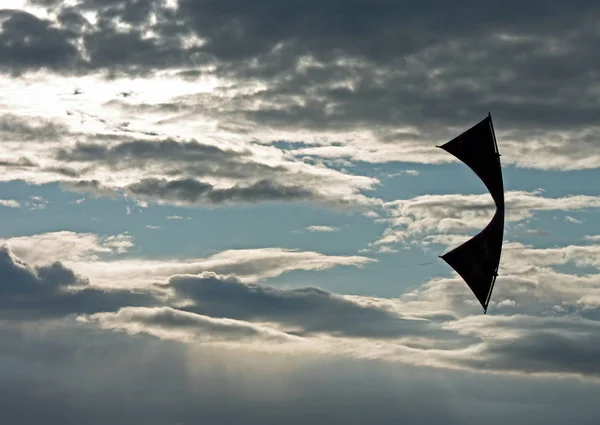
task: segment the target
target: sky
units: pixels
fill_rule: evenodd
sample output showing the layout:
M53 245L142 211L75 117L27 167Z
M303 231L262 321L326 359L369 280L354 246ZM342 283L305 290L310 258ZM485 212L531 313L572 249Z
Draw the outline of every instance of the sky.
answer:
M535 424L598 424L600 387L600 149L600 52L600 3L588 1L465 1L456 6L440 0L407 3L378 0L256 0L3 0L0 13L0 412L12 424L316 424ZM496 210L490 195L475 173L439 147L486 117L491 112L502 163L506 203L506 222L499 274L486 316L467 284L439 257L484 229Z

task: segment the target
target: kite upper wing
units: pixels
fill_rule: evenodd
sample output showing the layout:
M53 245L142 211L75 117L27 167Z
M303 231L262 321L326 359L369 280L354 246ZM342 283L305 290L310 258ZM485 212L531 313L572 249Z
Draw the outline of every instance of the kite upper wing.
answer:
M440 147L460 160L472 169L481 179L489 191L496 206L496 212L491 221L479 234L453 250L441 256L465 281L477 298L486 312L496 278L500 260L504 229L505 212L503 180L500 159L490 113L485 119L455 138Z

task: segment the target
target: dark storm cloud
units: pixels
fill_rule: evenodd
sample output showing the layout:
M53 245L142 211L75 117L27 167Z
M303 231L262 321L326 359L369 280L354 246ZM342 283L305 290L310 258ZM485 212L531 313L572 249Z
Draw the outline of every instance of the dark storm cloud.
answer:
M291 202L317 201L330 206L343 206L352 205L353 200L337 199L333 197L329 198L301 185L280 183L267 179L261 179L253 183L235 185L226 189L215 188L212 184L192 178L180 178L169 180L162 178L145 178L137 182L130 184L124 189L135 196L146 200L182 204L190 204L202 203L206 205L226 205L232 203ZM84 193L92 193L97 196L116 197L121 190L107 187L97 180L78 180L76 181L65 181L60 184L69 190ZM67 169L55 171L65 175L75 175L77 172Z
M30 267L11 252L5 244L0 247L0 318L8 319L17 318L21 320L37 319L43 317L58 317L76 313L92 313L100 311L113 311L125 306L155 305L156 301L153 297L128 291L106 291L90 287L87 280L77 275L59 262L44 266Z
M250 151L240 151L228 150L212 145L201 144L196 141L180 142L173 140L152 141L136 140L129 140L110 147L101 144L79 143L72 148L62 148L57 151L56 158L66 162L92 162L96 164L104 163L115 169L129 169L133 167L145 168L150 164L160 164L166 175L188 174L198 177L213 176L232 178L245 178L258 175L270 175L275 176L288 170L282 166L271 166L255 162Z
M75 65L78 59L78 53L73 41L75 35L67 30L53 27L49 21L40 19L33 15L22 11L0 9L0 69L16 73L26 69L37 69L42 68L63 69L71 65Z
M30 4L38 6L47 7L49 8L58 6L64 1L62 0L28 0L27 3Z
M142 0L121 1L85 0L77 5L78 10L97 12L97 22L93 27L81 32L82 40L89 59L86 63L88 69L117 71L139 75L148 75L157 70L212 63L211 57L203 53L199 47L183 47L183 39L191 33L190 29L185 27L172 9L164 7L164 1ZM118 27L117 22L131 26L125 31ZM149 37L144 33L150 29L157 35Z
M294 94L306 99L302 106L286 101L278 106L247 112L250 119L263 124L285 127L301 124L312 128L327 129L383 124L392 127L398 124L425 122L432 124L464 123L470 117L492 109L496 116L519 126L532 128L541 124L571 127L593 122L598 113L594 96L590 90L598 81L597 69L600 61L596 48L599 36L595 23L600 13L599 5L588 0L577 7L566 7L563 2L469 2L452 9L439 0L410 5L382 0L351 2L331 0L312 5L301 1L263 2L260 7L237 0L206 2L182 0L179 15L207 41L205 49L222 61L221 72L228 70L237 78L263 78L270 88L255 96L264 101ZM354 81L355 89L332 88L330 83L345 74ZM300 55L315 59L325 66L298 68ZM500 39L501 33L514 38ZM349 58L340 68L338 61Z
M71 8L65 7L59 12L57 21L65 28L78 33L82 33L83 31L91 29L91 24L86 18L82 16L76 8ZM61 0L56 3L58 4Z
M249 203L275 201L304 201L313 200L319 196L307 188L294 185L285 185L264 179L248 185L236 185L230 188L218 189L211 184L189 178L171 180L152 178L148 178L128 186L127 190L136 195L164 201L190 203L204 202L217 205L232 202Z
M45 68L69 74L99 70L122 71L137 74L148 74L154 70L198 63L198 48L182 48L180 39L190 31L180 27L176 18L170 10L161 7L162 2L152 1L128 1L124 2L102 1L84 1L73 7L49 0L38 0L31 3L47 7L58 14L56 22L40 18L23 11L0 9L0 21L2 28L0 35L0 55L3 59L0 69L18 74L24 71ZM96 21L93 25L80 13L85 11L96 12ZM148 38L144 34L144 30L152 28L160 36ZM118 28L117 21L131 25L130 31L123 31ZM155 16L155 24L151 25L149 21L150 16ZM192 55L195 61L189 60Z
M449 328L456 329L461 333L480 337L481 344L468 356L455 361L475 370L492 370L506 372L572 374L581 376L600 378L600 368L597 359L600 354L600 322L573 317L541 317L514 315L490 317L488 321L475 317L466 318L449 324Z
M209 273L199 276L174 276L169 279L168 286L173 288L179 296L196 302L196 306L181 308L183 310L213 317L226 317L240 320L274 321L286 327L293 333L310 334L322 332L337 335L379 338L390 338L425 334L429 336L445 334L436 330L429 321L410 320L379 307L362 305L314 287L309 287L287 290L256 284L245 284L233 277L225 278Z
M404 3L385 0L363 1L328 0L317 4L298 0L291 0L280 2L266 1L250 4L241 0L204 1L180 0L178 15L198 32L209 39L208 50L223 58L232 59L249 58L273 50L279 43L286 42L297 45L297 51L308 51L330 55L338 50L352 55L386 61L390 58L412 53L434 45L447 37L475 37L502 30L541 34L568 29L582 22L593 22L593 15L600 9L596 2L585 1L570 9L560 0L521 2L466 1L460 7L448 8L447 4L439 0L427 1L409 5Z
M125 33L107 29L103 31L94 32L85 36L85 46L91 58L90 68L95 69L112 69L120 71L128 71L136 74L150 75L157 69L176 67L190 64L187 56L193 52L187 52L173 43L163 42L145 39L141 30L135 30Z
M600 377L600 366L597 361L600 355L600 331L596 328L593 335L581 335L573 332L566 335L556 334L544 331L527 335L508 341L492 341L487 343L486 351L479 357L475 357L465 362L475 368L484 366L506 371L513 371L557 373L575 373L584 376L593 376Z
M300 0L247 2L240 0L201 1L181 0L178 9L167 8L164 2L152 1L85 0L77 8L98 12L98 21L93 27L85 24L74 9L63 9L60 27L40 45L36 61L67 70L75 62L84 64L81 69L149 73L157 69L175 68L189 76L208 63L216 66L216 75L236 79L241 85L258 79L269 87L256 95L244 95L241 104L232 99L226 111L218 110L222 128L246 132L243 120L276 128L308 128L322 130L378 128L382 138L394 140L394 131L402 125L416 125L426 133L439 126L464 125L491 109L498 121L522 130L551 129L572 129L595 124L598 113L595 88L599 81L600 55L597 49L600 37L596 23L600 14L600 4L588 0L571 5L558 0L522 2L468 1L455 8L440 0L407 4L382 0L305 2ZM50 31L47 23L36 18L37 25L9 25L7 34L22 44L26 35ZM83 40L89 60L76 62L71 40L75 34ZM193 34L206 42L201 46L185 47L184 38ZM117 28L117 21L132 25L132 29L124 31ZM15 69L28 66L23 60L10 62ZM142 29L152 29L157 37L145 37ZM247 106L254 99L261 99L263 107ZM339 86L339 81L351 81L353 88ZM207 112L217 115L217 107Z

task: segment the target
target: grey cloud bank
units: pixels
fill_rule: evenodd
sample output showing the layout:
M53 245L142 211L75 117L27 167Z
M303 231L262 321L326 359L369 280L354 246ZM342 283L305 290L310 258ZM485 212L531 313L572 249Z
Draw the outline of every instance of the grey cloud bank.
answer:
M156 302L153 297L143 294L137 294L130 291L106 291L90 287L87 279L78 276L71 270L65 267L59 262L55 262L49 265L31 267L14 255L4 244L0 249L0 292L2 296L0 302L0 318L23 320L38 320L47 317L60 317L71 314L93 313L99 311L109 311L130 305L154 305Z
M357 336L378 338L395 337L420 334L426 331L428 323L423 321L411 321L379 307L359 304L314 287L286 290L255 284L244 284L234 278L223 278L213 273L204 273L199 276L175 276L169 279L168 286L174 289L177 295L195 301L196 305L182 308L185 310L216 317L229 317L242 320L273 321L296 333L311 335L326 332L334 335Z
M320 132L367 131L383 145L391 143L400 150L391 158L413 160L415 147L431 146L472 122L473 118L492 109L504 144L505 160L526 166L564 168L585 168L598 165L593 136L599 110L596 103L600 57L596 49L600 36L595 23L600 15L600 7L591 1L578 2L577 7L558 2L468 2L450 10L441 0L409 6L383 1L361 1L349 3L331 0L314 5L298 1L246 3L242 1L200 2L183 0L174 8L164 2L80 2L76 9L43 2L54 12L59 10L57 27L50 30L49 22L21 12L4 11L4 46L11 46L26 35L32 37L26 47L46 54L15 54L7 69L12 72L45 66L66 73L100 71L148 75L160 69L186 70L187 74L214 75L232 81L233 92L219 96L205 94L190 102L173 101L163 104L187 119L206 115L219 120L221 128L250 134L266 126L283 131L310 130ZM446 161L432 150L422 153L417 161ZM96 22L81 25L81 11L97 13ZM258 84L264 88L242 93L234 89ZM376 160L367 150L355 153L358 158ZM399 145L414 146L404 153ZM152 31L152 35L143 34L141 27ZM33 64L24 58L36 58ZM196 106L203 105L201 115Z
M598 411L592 408L599 392L595 386L571 380L564 380L559 387L551 380L477 376L408 367L399 368L376 362L342 360L333 362L327 358L266 355L257 356L242 350L196 348L150 338L98 333L91 346L87 327L80 325L75 329L46 325L41 335L33 337L31 329L2 327L0 331L3 355L0 359L0 390L3 415L18 424L78 424L84 421L91 424L144 422L151 425L168 423L195 424L199 419L222 424L248 423L255 424L304 423L308 420L316 424L361 424L375 420L383 424L394 424L403 419L418 425L442 423L475 425L484 421L492 425L507 423L558 425L572 419L584 425L596 424ZM35 403L35 409L22 409L23 403ZM226 408L222 402L225 396L228 401Z
M63 186L72 190L85 191L104 196L116 196L122 191L153 201L166 203L215 205L268 202L316 202L324 206L348 208L380 204L379 199L367 197L361 192L372 190L378 179L340 172L321 165L312 165L284 155L280 150L255 144L220 146L214 143L201 143L195 140L175 140L171 138L151 137L141 133L137 139L128 134L101 133L87 134L70 131L54 121L35 125L25 118L8 115L2 117L6 125L0 127L0 134L7 138L7 155L14 155L24 141L30 157L23 156L4 161L0 165L10 172L5 178L10 179L17 175L26 181L39 182L61 182ZM43 142L49 139L56 144L49 157ZM92 139L91 142L72 141L80 138ZM118 180L131 183L119 185ZM117 175L123 179L114 180Z

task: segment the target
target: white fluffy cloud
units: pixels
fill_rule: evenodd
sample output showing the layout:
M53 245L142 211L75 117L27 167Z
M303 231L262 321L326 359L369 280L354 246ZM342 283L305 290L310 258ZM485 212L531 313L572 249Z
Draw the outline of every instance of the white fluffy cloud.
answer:
M0 206L3 206L9 208L18 208L20 207L20 203L18 201L14 200L0 199Z
M96 261L103 255L124 253L134 246L132 237L125 233L116 235L102 236L91 233L78 233L70 231L59 231L29 236L15 237L7 239L0 239L0 244L6 243L16 255L33 264L41 264L56 261L74 262L88 260Z
M312 226L308 226L306 229L311 232L334 232L339 230L339 228L338 227L330 226L318 225L314 225Z
M490 194L470 195L452 194L450 195L425 195L406 200L397 200L383 205L392 217L389 220L390 225L375 245L390 244L406 240L406 238L427 233L450 234L456 232L461 233L483 229L490 221L495 210ZM532 192L518 191L507 191L505 195L506 221L511 222L519 222L532 218L534 213L541 211L573 211L600 207L600 197L596 196L576 195L557 198L548 198L543 196L543 191Z

